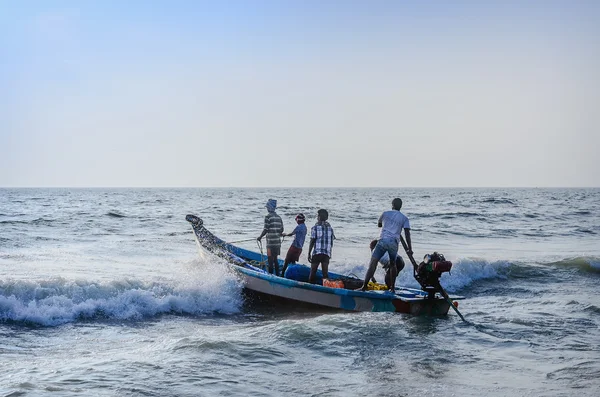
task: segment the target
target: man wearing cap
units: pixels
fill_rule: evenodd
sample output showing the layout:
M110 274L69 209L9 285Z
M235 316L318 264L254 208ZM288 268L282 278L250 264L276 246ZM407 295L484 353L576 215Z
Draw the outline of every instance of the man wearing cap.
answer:
M268 213L265 217L264 222L264 228L261 235L256 239L260 241L266 235L266 243L268 262L268 270L272 275L274 270L277 276L279 273L279 268L278 257L280 253L281 245L281 236L284 230L282 220L280 216L275 211L277 205L277 201L273 199L269 199L266 205Z
M295 218L297 225L291 233L286 234L282 232L282 236L290 236L295 235L294 239L287 253L284 264L281 274L281 277L285 277L285 272L289 264L290 263L294 263L298 261L300 257L307 232L307 228L305 224L305 217L303 213L299 213Z

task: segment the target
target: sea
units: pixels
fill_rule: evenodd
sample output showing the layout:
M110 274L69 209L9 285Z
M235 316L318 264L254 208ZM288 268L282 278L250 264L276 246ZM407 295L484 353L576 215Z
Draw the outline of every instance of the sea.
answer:
M0 396L367 396L600 396L600 189L400 188L164 188L1 188L0 193ZM328 209L336 237L329 271L364 276L370 256L369 242L378 236L377 219L396 196L403 200L402 212L410 218L415 258L438 251L454 263L451 273L442 275L441 282L450 294L464 296L458 307L466 322L451 310L446 316L432 317L390 313L337 311L248 300L239 279L219 258L201 257L186 214L200 215L209 231L246 249L259 250L255 238L262 232L266 200L276 198L286 232L292 230L297 213L305 213L308 227L314 225L318 208ZM408 267L398 277L397 286L418 287ZM291 240L284 240L281 251L286 252ZM381 268L375 276L383 281Z

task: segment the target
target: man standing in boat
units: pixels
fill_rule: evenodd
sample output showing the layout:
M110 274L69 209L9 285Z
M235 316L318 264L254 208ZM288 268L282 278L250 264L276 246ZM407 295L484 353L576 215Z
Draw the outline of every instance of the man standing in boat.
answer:
M383 212L378 221L378 227L382 228L379 240L374 248L369 266L361 290L366 292L369 280L373 277L376 270L378 261L387 253L390 259L390 291L395 293L395 283L397 272L395 261L391 258L396 258L398 250L402 229L404 229L407 244L409 249L407 254L412 255L412 246L410 234L410 225L409 220L400 210L402 206L402 201L399 197L392 200L392 210Z
M295 263L299 260L305 240L307 229L305 223L305 216L303 213L299 213L295 218L297 225L292 232L287 234L283 233L282 234L283 237L295 235L294 239L289 249L285 258L284 265L280 276L285 278L285 272L287 268L290 263Z
M264 228L261 234L257 239L259 241L266 235L266 243L268 262L268 269L269 273L279 275L279 267L278 258L281 248L281 236L284 229L281 217L275 212L277 204L277 201L273 199L269 199L266 206L268 213L265 217L264 222Z
M319 209L318 214L317 222L311 229L311 237L308 254L308 260L311 264L311 268L308 281L314 284L319 264L322 268L323 279L328 279L328 267L331 256L333 241L335 237L332 227L327 221L328 219L328 211L324 209Z

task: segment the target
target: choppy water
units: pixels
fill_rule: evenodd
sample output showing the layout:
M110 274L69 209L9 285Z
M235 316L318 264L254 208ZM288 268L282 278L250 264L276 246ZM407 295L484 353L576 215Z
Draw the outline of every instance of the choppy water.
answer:
M0 189L0 395L319 395L338 396L370 394L385 396L597 396L600 385L600 189L4 189ZM338 236L330 268L337 272L364 275L369 257L368 242L377 235L376 219L396 195L404 198L403 212L410 217L416 258L437 249L456 264L452 272L441 279L449 291L468 297L459 307L471 324L462 323L454 313L440 319L387 313L318 312L286 306L245 305L240 284L217 260L200 258L185 214L202 215L208 228L229 242L259 235L267 198L277 198L286 230L291 230L296 212L304 211L311 226L320 207L330 210L330 221ZM409 272L403 271L397 284L417 287ZM256 247L251 242L239 244L251 249Z

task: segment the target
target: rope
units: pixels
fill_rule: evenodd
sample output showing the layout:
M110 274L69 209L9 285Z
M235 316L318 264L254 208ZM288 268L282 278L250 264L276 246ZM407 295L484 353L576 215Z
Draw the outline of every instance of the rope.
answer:
M257 239L254 238L250 238L246 239L238 240L236 241L226 242L226 244L233 244L238 243L252 241Z
M263 259L264 254L263 251L262 241L257 239L257 243L259 250L261 254L261 262L260 260L261 268L264 270L265 265L266 261L267 260Z

